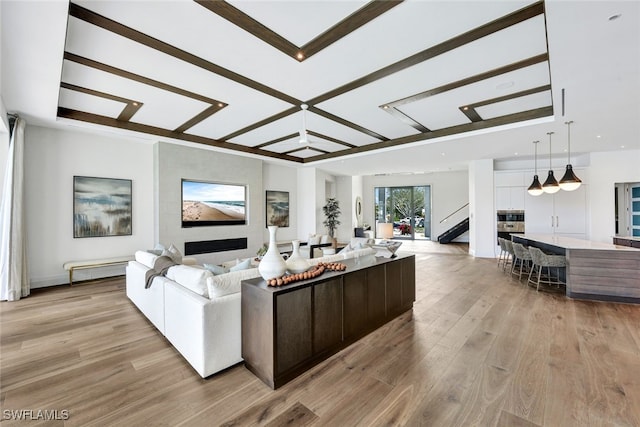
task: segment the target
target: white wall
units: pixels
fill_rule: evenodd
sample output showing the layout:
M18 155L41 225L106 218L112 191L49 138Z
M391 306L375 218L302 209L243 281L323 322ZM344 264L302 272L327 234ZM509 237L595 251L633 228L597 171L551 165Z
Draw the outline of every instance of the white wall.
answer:
M322 234L329 233L323 223L325 219L322 208L326 203L327 198L334 197L338 199L342 208L344 204L337 196L337 190L336 177L322 170L316 169L316 180L315 184L316 188L315 211L316 222L315 227L315 233Z
M247 237L248 241L248 249L193 255L202 263L221 263L231 259L255 256L258 249L264 242L263 234L265 225L264 190L262 182L263 174L261 160L175 144L160 142L154 146L154 163L157 187L155 191L157 199L158 213L157 234L159 242L166 246L174 243L184 255L184 243L188 241L199 241ZM181 228L181 182L182 178L205 181L246 185L248 190L247 225L216 226Z
M285 191L289 193L289 227L280 227L277 232L277 239L281 241L285 241L298 239L298 218L296 214L299 210L298 197L298 186L297 182L298 172L297 168L267 163L263 163L263 187L265 191L262 197L266 197L266 191ZM264 219L263 239L266 243L269 238L269 234L266 228L266 219Z
M470 214L469 249L470 254L477 257L495 257L495 244L496 236L495 231L494 182L493 159L484 159L470 162L469 167L469 210Z
M298 209L294 212L297 219L297 238L302 241L307 241L309 234L316 233L316 218L318 213L316 200L317 202L316 168L310 167L306 167L297 169L297 205Z
M640 150L622 150L611 152L591 153L591 164L589 171L588 197L591 215L590 240L611 243L612 237L615 233L614 202L614 191L615 183L630 182L640 182Z
M405 175L371 176L365 176L363 180L363 221L370 225L375 231L375 210L374 187L412 186L431 185L432 225L432 240L436 240L438 236L463 218L452 217L449 221L443 223L439 222L459 208L469 202L469 184L467 171L454 171L427 174Z
M28 258L31 281L34 288L68 282L68 276L61 266L67 261L131 255L138 249L153 246L153 145L123 138L114 138L76 131L66 131L27 125L25 132L25 198L27 229ZM128 179L132 179L132 235L89 238L73 238L73 175ZM99 276L101 271L81 270L74 274L74 281Z

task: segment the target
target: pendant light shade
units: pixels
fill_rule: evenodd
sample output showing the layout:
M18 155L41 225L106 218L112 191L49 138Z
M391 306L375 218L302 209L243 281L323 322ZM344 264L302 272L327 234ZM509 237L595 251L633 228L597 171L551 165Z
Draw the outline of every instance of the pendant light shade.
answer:
M533 141L535 149L534 162L535 168L535 172L532 184L528 187L528 193L533 196L539 196L544 192L541 184L538 178L537 169L537 145L540 141Z
M552 153L551 144L551 135L555 132L548 132L549 138L549 144L550 148L549 153L549 169L548 176L542 186L544 192L550 194L557 193L560 189L560 187L555 177L554 178L554 173L551 166L551 151Z
M559 183L560 189L567 191L571 191L575 190L580 187L582 182L575 174L570 163L570 125L574 122L572 121L565 122L568 128L568 162L566 167L566 171Z

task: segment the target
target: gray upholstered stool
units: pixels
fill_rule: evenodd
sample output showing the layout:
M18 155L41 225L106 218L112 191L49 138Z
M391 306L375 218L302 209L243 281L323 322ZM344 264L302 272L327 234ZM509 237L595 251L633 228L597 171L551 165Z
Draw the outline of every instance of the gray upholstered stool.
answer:
M540 284L559 285L566 284L560 280L559 268L566 268L566 257L562 255L552 255L546 254L538 248L533 247L529 247L529 251L533 260L533 265L529 274L528 282L536 285L536 289L539 290ZM541 274L544 267L548 268L546 277ZM555 279L551 273L551 268L555 268L556 272ZM533 275L537 268L537 278ZM532 275L536 280L532 280Z
M530 253L527 248L523 245L516 242L512 242L513 249L515 256L512 265L511 274L517 274L520 281L523 273L528 274L531 269L531 265L532 257Z

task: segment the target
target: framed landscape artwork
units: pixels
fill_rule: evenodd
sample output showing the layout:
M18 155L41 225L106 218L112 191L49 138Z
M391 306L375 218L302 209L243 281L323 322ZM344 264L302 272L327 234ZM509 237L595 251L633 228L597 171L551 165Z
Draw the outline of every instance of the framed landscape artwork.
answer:
M132 235L132 181L125 179L103 178L96 177L74 176L73 191L73 218L74 238L114 236Z
M274 225L280 227L289 227L289 193L282 191L274 191L266 190L266 226Z

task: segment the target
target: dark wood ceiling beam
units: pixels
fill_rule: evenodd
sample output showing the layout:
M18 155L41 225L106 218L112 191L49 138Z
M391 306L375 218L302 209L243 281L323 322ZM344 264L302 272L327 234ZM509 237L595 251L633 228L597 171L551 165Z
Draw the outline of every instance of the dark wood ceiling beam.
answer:
M126 121L130 120L136 112L140 109L143 104L142 102L125 98L110 94L94 90L63 82L61 82L60 87L66 89L91 95L111 100L125 104L125 106L116 120Z
M548 54L544 53L526 59L481 73L435 88L397 100L385 104L391 107L397 107L408 103L412 103L420 100L429 97L452 90L475 83L494 77L513 71L528 67L543 62L548 61Z
M300 47L280 35L245 13L225 1L217 0L193 0L198 4L230 22L294 59L301 62L317 53L359 28L402 2L404 0L376 0L368 3L306 44Z
M243 128L225 136L221 138L221 139L226 141L251 131L259 128L272 122L283 118L300 111L299 107L292 107L288 109L257 122Z
M299 133L295 133L291 134L268 141L252 147L257 148L263 148L267 146L271 145L284 141L298 137L299 137Z
M180 133L166 129L138 123L122 121L113 118L61 107L58 106L57 117L64 118L116 128L174 139L197 143L214 147L226 149L263 156L301 163L301 158L254 148L186 133Z
M239 74L190 53L124 25L89 10L74 3L69 3L69 15L146 46L211 72L248 87L286 102L296 105L300 105L301 101L284 93Z
M553 116L553 106L544 107L485 120L478 122L473 122L428 132L399 138L373 144L364 145L353 149L343 150L304 159L302 163L307 163L359 153L367 152L379 149L393 147L419 141L427 140L442 137L509 124L524 121Z
M316 97L308 101L309 104L315 105L333 98L373 82L457 48L486 36L544 13L544 3L540 1L500 18L436 45L424 50L420 52L355 80Z
M380 107L386 112L390 114L402 122L410 126L423 133L425 132L429 132L429 129L420 123L415 120L405 113L398 109L392 106L386 104Z
M222 107L216 104L207 108L200 113L184 123L173 131L175 132L182 133L199 123L208 118L212 115L219 111Z
M400 4L404 0L375 0L370 2L349 16L333 26L300 48L301 53L304 55L304 59L308 58L324 49L357 29L396 6Z
M309 130L307 130L307 134L316 137L341 145L351 148L353 148L357 147L357 146L338 139L316 132Z
M135 81L164 90L193 99L201 101L210 104L219 104L223 107L229 105L221 101L192 92L155 80L133 73L87 58L65 51L64 54L64 59L73 62L118 76L124 78Z
M460 107L460 110L472 121L478 121L483 120L476 110L479 107L505 101L546 91L551 91L551 85L545 85L537 87L517 92L470 104Z
M359 131L368 135L374 138L379 139L385 141L389 139L375 132L352 122L346 120L314 106L309 105L308 110L314 113L333 121L341 124L355 130Z
M193 0L198 4L246 31L289 56L295 59L300 50L299 47L253 18L225 1L217 0Z
M313 147L307 145L307 146L302 147L290 150L282 153L282 154L286 154L288 155L292 153L307 150L315 151L324 154L330 154L330 152Z

